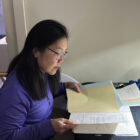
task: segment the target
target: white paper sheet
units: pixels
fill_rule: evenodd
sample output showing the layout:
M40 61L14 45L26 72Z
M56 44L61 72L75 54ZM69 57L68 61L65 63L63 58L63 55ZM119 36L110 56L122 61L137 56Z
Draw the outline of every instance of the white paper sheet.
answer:
M140 92L136 84L134 84L136 83L132 84L120 89L117 89L118 94L121 100L131 100L140 98Z
M96 124L111 123L124 123L128 122L128 120L125 113L121 112L122 113L71 113L70 118L70 120L78 124Z
M126 107L121 107L120 110L122 114L123 112L128 120L129 121L125 123L121 122L119 123L115 123L99 124L79 124L73 131L74 133L91 134L114 134L120 136L138 136L138 133L134 122L133 117L131 113L130 108L125 106ZM79 119L78 117L77 119Z
M128 122L126 123L118 123L117 127L116 128L115 133L116 135L120 135L121 137L121 135L132 136L130 135L134 136L132 135L137 136L138 136L138 133L136 128L135 123L133 119L133 117L129 107L121 107L121 112L125 112L126 117L128 118Z

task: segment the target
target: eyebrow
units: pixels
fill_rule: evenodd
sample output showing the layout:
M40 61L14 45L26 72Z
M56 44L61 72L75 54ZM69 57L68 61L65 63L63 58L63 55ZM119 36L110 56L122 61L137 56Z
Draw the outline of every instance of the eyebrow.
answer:
M63 48L59 47L55 48L58 49L65 50Z
M55 48L58 49L59 49L63 51L65 50L59 46L60 47ZM67 49L64 51L67 52Z

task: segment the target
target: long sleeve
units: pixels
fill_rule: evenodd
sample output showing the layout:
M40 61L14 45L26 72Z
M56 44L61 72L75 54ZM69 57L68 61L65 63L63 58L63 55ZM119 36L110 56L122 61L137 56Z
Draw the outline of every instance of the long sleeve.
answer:
M66 89L64 85L65 84L61 82L59 88L59 89L57 93L57 94L54 95L54 98L62 95L66 95Z
M43 121L33 124L25 126L26 116L27 118L28 113L30 110L31 104L30 100L26 94L21 91L19 92L18 88L17 90L10 91L5 89L1 90L0 91L0 140L39 140L46 139L54 135L55 133L50 119L44 119Z

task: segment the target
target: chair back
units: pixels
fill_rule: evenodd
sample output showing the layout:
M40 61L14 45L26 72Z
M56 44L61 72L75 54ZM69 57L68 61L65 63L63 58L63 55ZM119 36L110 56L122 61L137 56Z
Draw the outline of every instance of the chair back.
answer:
M7 74L8 73L3 72L0 72L0 89L6 80Z

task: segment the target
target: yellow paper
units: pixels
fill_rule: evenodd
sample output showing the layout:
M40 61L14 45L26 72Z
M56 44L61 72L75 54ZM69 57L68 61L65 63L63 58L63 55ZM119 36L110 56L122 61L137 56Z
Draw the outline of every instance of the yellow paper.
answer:
M127 103L132 103L135 102L133 103L139 102L139 99L132 99L130 100L121 100L122 102Z
M118 105L115 94L113 85L111 84L109 85L101 86L92 88L88 88L88 89L81 90L81 93L77 93L73 91L69 90L67 90L68 100L68 110L70 113L75 112L118 112L120 111Z

